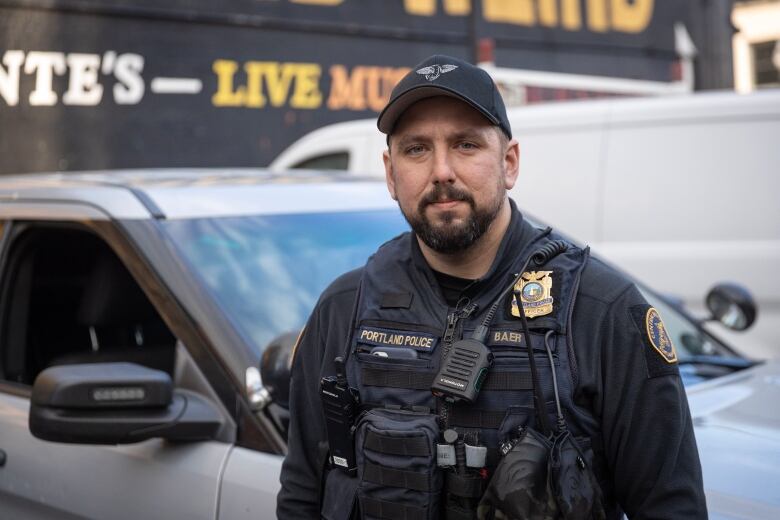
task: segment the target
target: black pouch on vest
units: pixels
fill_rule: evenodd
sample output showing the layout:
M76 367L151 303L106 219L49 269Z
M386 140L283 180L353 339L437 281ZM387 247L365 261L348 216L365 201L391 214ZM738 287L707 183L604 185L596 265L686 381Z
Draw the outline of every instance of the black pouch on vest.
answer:
M359 484L358 495L362 518L368 520L388 519L401 520L433 520L438 518L438 505L442 482L442 476L436 461L436 444L439 434L439 428L435 415L402 410L374 409L365 413L358 422L356 434L356 447Z
M592 518L598 520L602 520L606 517L602 503L602 495L600 487L591 469L587 464L585 454L575 439L567 430L555 436L549 459L549 470L551 487L562 518L569 520L584 520Z
M485 520L496 518L503 518L536 520L556 518L557 508L550 489L548 475L549 457L552 444L545 436L531 428L526 428L511 448L502 458L496 468L478 507L478 519Z
M557 411L556 433L546 436L531 428L526 428L517 439L503 449L504 456L499 463L478 508L479 520L498 518L533 520L561 519L568 520L605 519L601 490L587 462L585 454L568 429L560 402L553 354L548 341L553 332L549 330L545 335L544 342L551 368L551 376ZM546 412L540 404L543 400L535 399L537 417L543 418ZM539 379L534 363L530 363L534 387L538 388ZM526 318L522 315L524 327L527 333ZM534 360L530 348L528 352L529 359ZM545 432L550 432L550 428L542 426Z

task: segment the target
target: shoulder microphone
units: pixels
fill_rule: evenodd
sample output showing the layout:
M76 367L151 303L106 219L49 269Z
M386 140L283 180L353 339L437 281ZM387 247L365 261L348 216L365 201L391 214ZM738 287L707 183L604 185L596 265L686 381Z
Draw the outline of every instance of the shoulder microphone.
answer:
M556 256L564 252L568 249L568 244L562 240L553 240L541 247L531 255L531 259L536 265L538 267L546 263ZM526 266L521 271L522 274L527 266Z
M532 253L510 285L499 295L481 323L472 334L470 338L459 340L453 344L450 352L444 360L432 383L431 390L434 395L452 403L462 401L473 403L476 399L493 360L493 354L485 344L491 322L501 302L518 282L532 261L538 267L548 262L557 255L566 251L568 247L567 243L561 240L553 240ZM522 302L519 303L526 342L530 348L530 340ZM537 391L538 383L533 359L531 359L532 371L534 375L535 400Z

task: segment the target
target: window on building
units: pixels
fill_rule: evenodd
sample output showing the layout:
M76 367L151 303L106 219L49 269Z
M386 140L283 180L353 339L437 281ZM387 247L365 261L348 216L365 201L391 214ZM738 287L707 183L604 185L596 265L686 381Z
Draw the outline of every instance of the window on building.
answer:
M780 40L753 44L754 72L754 81L757 88L780 87Z

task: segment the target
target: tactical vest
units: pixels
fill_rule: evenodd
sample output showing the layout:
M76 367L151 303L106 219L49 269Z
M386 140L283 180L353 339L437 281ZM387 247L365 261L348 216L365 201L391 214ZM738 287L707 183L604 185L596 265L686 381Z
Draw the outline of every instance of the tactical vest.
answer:
M358 426L355 448L359 462L362 518L440 519L435 495L427 505L419 503L440 492L442 479L436 470L428 473L422 468L437 456L421 446L430 440L428 430L441 426L442 402L431 394L431 383L440 366L443 346L468 335L478 326L493 303L510 284L529 256L555 237L548 230L542 231L514 221L515 238L501 248L500 257L471 300L462 298L455 308L449 307L412 234L407 233L383 245L365 266L352 319L352 336L347 344L346 371L349 384L358 390L362 408L374 412ZM499 457L499 444L520 427L535 426L533 388L528 356L520 319L512 315L511 302L514 295L511 291L493 318L486 343L495 358L475 403L451 405L445 426L470 435L487 448L487 470L491 472ZM572 246L539 269L550 272L552 312L528 320L530 337L550 424L555 425L555 406L550 363L544 340L547 333L557 376L559 397L569 429L592 458L591 445L597 440L598 424L592 413L574 403L573 394L577 378L570 323L582 269L589 252ZM349 509L348 498L326 495L341 492L325 489L325 502ZM529 240L517 241L521 228Z

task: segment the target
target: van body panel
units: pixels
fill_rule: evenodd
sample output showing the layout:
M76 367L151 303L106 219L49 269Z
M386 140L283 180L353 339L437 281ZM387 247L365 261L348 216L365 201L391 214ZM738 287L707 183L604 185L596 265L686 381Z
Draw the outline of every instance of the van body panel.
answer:
M509 109L508 113L514 136L520 142L520 176L510 194L524 211L555 224L558 229L590 245L634 275L696 307L715 282L729 279L743 284L754 293L760 305L759 321L750 333L740 337L740 343L751 345L748 351L762 357L780 355L768 345L780 335L780 278L774 274L780 263L780 89L743 94L720 92L675 96L554 103ZM384 136L378 133L373 119L333 125L309 134L318 138L317 145L305 137L292 145L270 165L277 172L293 166L292 157L299 161L315 156L324 144L350 150L349 172L384 175L380 152L384 147ZM749 336L759 336L759 340L751 343Z

